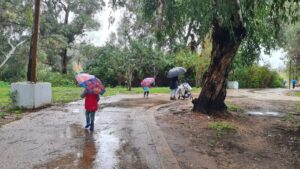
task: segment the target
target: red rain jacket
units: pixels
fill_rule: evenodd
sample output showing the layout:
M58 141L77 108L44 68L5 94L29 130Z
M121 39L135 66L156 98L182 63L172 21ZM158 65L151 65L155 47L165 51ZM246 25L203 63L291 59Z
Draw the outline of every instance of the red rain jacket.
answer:
M85 97L85 107L86 111L91 111L96 112L98 109L98 104L99 96L95 94L86 94Z

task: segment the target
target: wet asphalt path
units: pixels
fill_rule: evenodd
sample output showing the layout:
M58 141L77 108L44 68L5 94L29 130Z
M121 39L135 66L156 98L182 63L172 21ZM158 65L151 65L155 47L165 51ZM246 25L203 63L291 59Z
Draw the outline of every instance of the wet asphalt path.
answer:
M124 168L133 169L144 169L179 168L178 164L155 121L154 114L159 107L169 103L168 97L156 95L148 99L144 99L139 95L117 95L119 96L107 97L100 101L101 109L96 113L95 126L95 131L91 132L83 128L84 124L84 116L83 101L74 102L61 106L54 106L29 114L22 119L3 126L0 130L0 169L37 168L51 168L55 169L66 168L80 168L85 169L89 168L104 169Z

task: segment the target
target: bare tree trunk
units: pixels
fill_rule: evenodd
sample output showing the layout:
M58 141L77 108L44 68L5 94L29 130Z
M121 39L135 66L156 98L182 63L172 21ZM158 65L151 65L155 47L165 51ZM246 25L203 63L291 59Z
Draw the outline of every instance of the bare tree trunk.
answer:
M134 71L129 70L128 75L128 90L131 91L132 85L132 78L133 74L132 76L133 72Z
M67 55L67 48L65 48L64 50L63 48L62 57L62 74L67 74L67 64L68 60Z
M61 69L62 67L62 74L67 74L67 65L68 61L67 52L67 48L68 47L64 48L61 54L62 62ZM65 14L65 18L64 23L65 26L68 25L69 14L69 10L68 7L64 5ZM68 45L70 42L70 38L68 41Z
M239 0L231 0L231 2L236 8L236 12L232 15L234 25L233 26L233 35L231 34L229 29L224 27L220 26L215 16L213 23L212 44L213 46L211 54L211 62L205 82L201 92L198 98L193 101L194 106L193 111L201 112L207 114L221 114L227 112L227 107L225 103L227 79L228 75L229 66L233 59L235 54L239 47L241 42L245 36L245 29L242 20L240 11ZM213 0L213 4L216 5L216 1Z
M28 62L27 71L27 81L30 81L32 79L31 75L32 71L31 67L32 69L32 40L30 43L30 49L28 58L29 58Z

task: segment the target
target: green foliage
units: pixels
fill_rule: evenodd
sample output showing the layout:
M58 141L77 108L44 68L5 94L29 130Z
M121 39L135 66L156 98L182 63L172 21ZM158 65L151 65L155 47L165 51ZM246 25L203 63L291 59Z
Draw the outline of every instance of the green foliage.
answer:
M227 103L229 104L226 104L228 108L229 111L238 112L243 112L243 109L239 106L241 105L233 104Z
M223 122L214 122L210 124L209 123L209 128L217 131L221 131L230 130L234 129L234 127L227 123Z
M182 79L187 82L198 87L202 84L201 83L203 75L207 70L210 63L210 56L212 47L210 34L208 34L205 38L202 43L202 49L200 54L194 53L192 52L188 49L184 48L180 50L176 53L175 64L177 66L185 67L188 71L181 79Z
M228 80L235 80L239 82L239 87L242 88L275 88L284 87L283 80L276 71L271 71L268 67L264 66L262 67L254 65L253 66L247 67L238 68L235 73L235 74L230 76Z
M4 112L0 112L0 118L5 118L5 113Z
M26 50L25 44L18 46L14 52L11 51L14 47L19 43L28 38L28 32L30 31L27 29L31 27L30 22L30 18L27 18L26 13L28 14L30 9L32 12L32 1L28 0L21 1L0 1L0 42L1 40L0 47L0 64L5 61L7 55L9 58L8 60L0 70L0 79L6 81L18 81L19 79L23 79L25 74L24 69L24 58L24 54Z
M8 86L4 86L0 87L0 110L3 110L9 108L10 104L11 106L10 91L10 87Z
M214 123L210 123L208 127L210 127L208 128L216 131L217 137L222 137L225 133L226 132L234 131L235 130L234 126L231 125L227 123L223 122L212 122Z
M8 82L0 81L0 88L3 87L9 87L10 85Z
M52 0L44 3L44 7L42 11L40 24L41 30L41 51L44 55L42 63L50 67L52 71L59 71L65 68L67 69L70 65L68 64L74 56L78 55L71 52L76 50L77 45L74 45L75 39L83 34L87 31L96 29L100 26L94 15L98 11L102 9L105 4L102 0L76 0L68 1ZM66 68L62 61L63 59L67 64Z
M239 74L239 78L235 78L231 74L231 79L237 79L242 82L241 87L260 87L282 87L282 81L276 73L260 69L254 72L264 73L263 75L257 74L259 76L248 77L245 66L252 66L258 59L262 46L269 52L271 48L275 48L281 42L277 41L280 37L279 31L281 28L281 24L292 23L300 19L299 8L300 4L299 0L259 1L239 0L241 1L205 0L192 0L186 1L182 0L172 1L161 1L143 0L143 12L145 17L148 22L156 26L155 32L160 35L159 40L164 41L176 39L181 42L189 35L188 28L191 28L191 32L195 33L201 42L210 30L214 31L215 26L218 25L222 31L218 35L213 38L216 46L226 40L219 36L223 33L229 33L231 42L241 38L234 36L242 31L235 28L240 20L246 32L241 44L238 44L239 49L233 64L231 66L232 74ZM221 67L222 63L215 60L216 64ZM241 14L242 19L238 19L237 14ZM252 82L254 86L249 86ZM236 55L233 52L231 56ZM213 51L216 52L223 52L221 51ZM228 78L226 73L225 78ZM238 10L240 7L241 11Z
M38 80L42 82L49 82L51 83L53 87L60 87L71 86L75 86L75 76L71 74L66 74L68 75L61 74L57 72L39 72L38 76Z
M295 122L297 120L295 115L292 113L288 113L284 118L285 121Z
M13 82L22 81L26 79L26 73L27 63L27 59L23 59L26 58L27 58L28 55L26 54L28 51L24 45L23 47L19 48L14 54L0 70L0 79L7 82ZM25 52L25 56L24 54Z
M164 54L154 47L154 42L151 41L151 39L138 39L132 40L128 37L124 36L122 40L124 40L127 45L121 48L122 44L116 45L107 44L106 46L102 47L95 51L95 56L86 61L84 68L85 71L95 75L101 79L106 86L115 86L124 84L125 81L127 81L129 86L132 81L145 78L150 76L155 77L164 70L170 62L170 60L167 55Z
M180 77L181 81L187 82L192 85L195 85L195 81L196 73L195 73L198 67L200 59L200 57L195 53L190 52L189 50L184 49L180 51L176 54L176 66L178 66L183 67L187 69L187 73L182 77L181 78Z
M79 97L83 90L83 88L78 87L74 86L72 87L52 87L52 91L53 101L55 103L65 103L78 100L82 98Z
M290 74L292 79L299 79L300 75L299 73L300 67L299 68L300 64L299 60L300 58L299 52L300 54L300 22L296 22L298 23L287 25L283 25L282 34L282 40L280 41L284 42L280 45L287 51L288 59L290 61L286 62L287 71L287 74ZM291 65L291 69L290 71L290 67Z

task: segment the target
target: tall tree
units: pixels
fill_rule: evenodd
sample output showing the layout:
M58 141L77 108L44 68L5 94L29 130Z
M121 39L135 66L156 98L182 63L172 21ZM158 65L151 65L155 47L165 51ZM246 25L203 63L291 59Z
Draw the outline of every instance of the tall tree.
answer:
M23 2L14 0L10 1L0 1L0 38L2 42L0 45L0 69L5 65L10 58L14 56L16 50L26 42L28 38L28 33L30 26L32 23L32 12L31 10L32 6L31 1L24 0Z
M281 46L287 51L288 59L287 65L288 73L290 74L290 78L294 79L298 79L300 76L300 31L300 23L299 21L294 25L286 25L282 26L285 28L282 31L282 40L283 42Z
M89 30L98 28L99 24L96 20L95 15L97 11L101 10L104 5L103 0L45 0L44 3L45 10L43 12L42 24L41 29L41 33L43 37L47 37L55 35L58 37L57 35L64 37L66 41L67 46L61 48L60 52L61 60L61 72L65 75L67 72L67 66L71 56L68 56L68 50L71 46L71 45L75 40L77 36L83 35L84 32Z
M212 44L211 61L205 81L201 92L198 98L193 101L194 105L193 110L209 114L221 114L227 112L227 107L224 101L226 96L226 87L229 67L233 59L241 44L257 48L264 46L270 47L272 43L274 43L280 29L279 25L280 21L287 22L291 22L299 17L298 8L299 10L299 0L272 0L268 1L230 0L226 1L220 0L191 0L187 1L183 0L171 0L161 1L143 0L144 13L147 20L158 20L159 25L157 34L159 39L171 39L183 37L182 35L187 26L191 23L195 28L193 31L201 38L212 29ZM252 40L257 46L245 42L250 42Z

